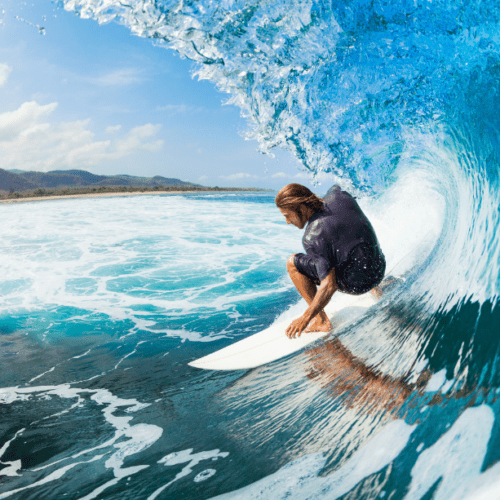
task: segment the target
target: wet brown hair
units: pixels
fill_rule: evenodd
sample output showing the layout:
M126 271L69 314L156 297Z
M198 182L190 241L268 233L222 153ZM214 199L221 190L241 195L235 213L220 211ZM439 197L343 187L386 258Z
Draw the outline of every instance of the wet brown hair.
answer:
M278 208L289 210L299 213L301 204L307 207L312 209L316 212L323 211L324 207L322 199L316 195L306 187L297 183L293 183L287 185L280 190L275 199L275 202Z

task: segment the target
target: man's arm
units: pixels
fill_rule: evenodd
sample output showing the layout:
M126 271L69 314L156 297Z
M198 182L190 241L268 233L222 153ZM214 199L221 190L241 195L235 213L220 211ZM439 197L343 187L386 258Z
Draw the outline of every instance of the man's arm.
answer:
M309 323L317 314L321 312L331 299L334 293L338 288L336 280L334 267L321 282L312 302L301 317L293 321L286 330L286 334L289 338L293 338L297 335L299 337Z

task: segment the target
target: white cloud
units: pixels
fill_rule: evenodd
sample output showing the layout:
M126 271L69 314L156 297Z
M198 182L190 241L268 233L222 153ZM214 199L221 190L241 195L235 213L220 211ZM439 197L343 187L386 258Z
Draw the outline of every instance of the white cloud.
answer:
M199 182L202 182L207 180L208 178L207 176L203 175L204 176L200 176L198 179Z
M4 63L0 63L0 86L4 85L6 83L10 73L13 69L11 67Z
M115 126L110 126L106 127L105 132L106 133L110 134L118 131L121 129L121 125L117 125Z
M130 130L123 139L118 140L116 143L116 153L118 153L120 157L127 155L138 150L147 150L152 152L159 151L163 145L163 141L159 140L152 142L145 142L145 141L154 137L159 132L161 125L146 124L146 125L136 127Z
M57 106L57 102L43 106L38 105L36 102L25 102L18 110L11 112L7 112L0 115L0 141L12 140L20 134L22 133L29 134L30 132L34 132L35 128L39 127L38 120L44 116L49 115L54 111Z
M256 179L259 177L251 175L247 173L235 173L237 174L232 174L228 176L220 176L218 177L222 179L233 180L239 180L247 178L252 178Z
M95 78L89 78L90 82L96 84L106 86L122 86L140 82L143 80L139 75L139 71L135 69L131 68L129 69L121 69L113 71L99 77Z
M274 178L285 178L289 177L288 175L283 172L279 172L277 173L272 175L271 177Z
M308 179L310 178L309 174L308 174L304 172L299 172L293 177L303 179Z
M134 128L122 136L112 140L96 141L93 132L89 129L90 119L72 122L49 123L45 120L57 108L57 102L42 106L34 102L26 102L16 111L0 114L0 163L3 168L21 168L25 170L48 170L70 168L81 168L98 165L105 161L116 160L139 151L158 151L164 145L162 140L153 140L161 126L149 124Z

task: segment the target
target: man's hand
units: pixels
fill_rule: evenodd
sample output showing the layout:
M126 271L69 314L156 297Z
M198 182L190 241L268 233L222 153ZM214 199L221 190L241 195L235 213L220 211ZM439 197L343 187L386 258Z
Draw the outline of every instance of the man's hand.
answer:
M308 324L308 321L305 320L303 316L301 316L301 317L294 320L291 323L286 330L286 335L290 338L295 338L296 336L300 336L303 331L304 331Z
M324 278L316 292L312 301L307 309L301 317L291 322L285 333L290 338L294 338L301 335L302 331L329 331L331 327L330 321L324 312L324 308L328 303L334 293L338 288L336 280L334 267L325 278ZM310 323L312 329L306 329Z

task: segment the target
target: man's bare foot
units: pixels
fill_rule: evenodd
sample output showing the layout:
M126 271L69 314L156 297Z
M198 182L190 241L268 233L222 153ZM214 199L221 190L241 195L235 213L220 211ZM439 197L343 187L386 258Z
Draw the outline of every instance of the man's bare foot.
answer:
M304 332L327 332L331 330L332 326L329 320L328 319L324 320L318 315L311 321L305 329Z

